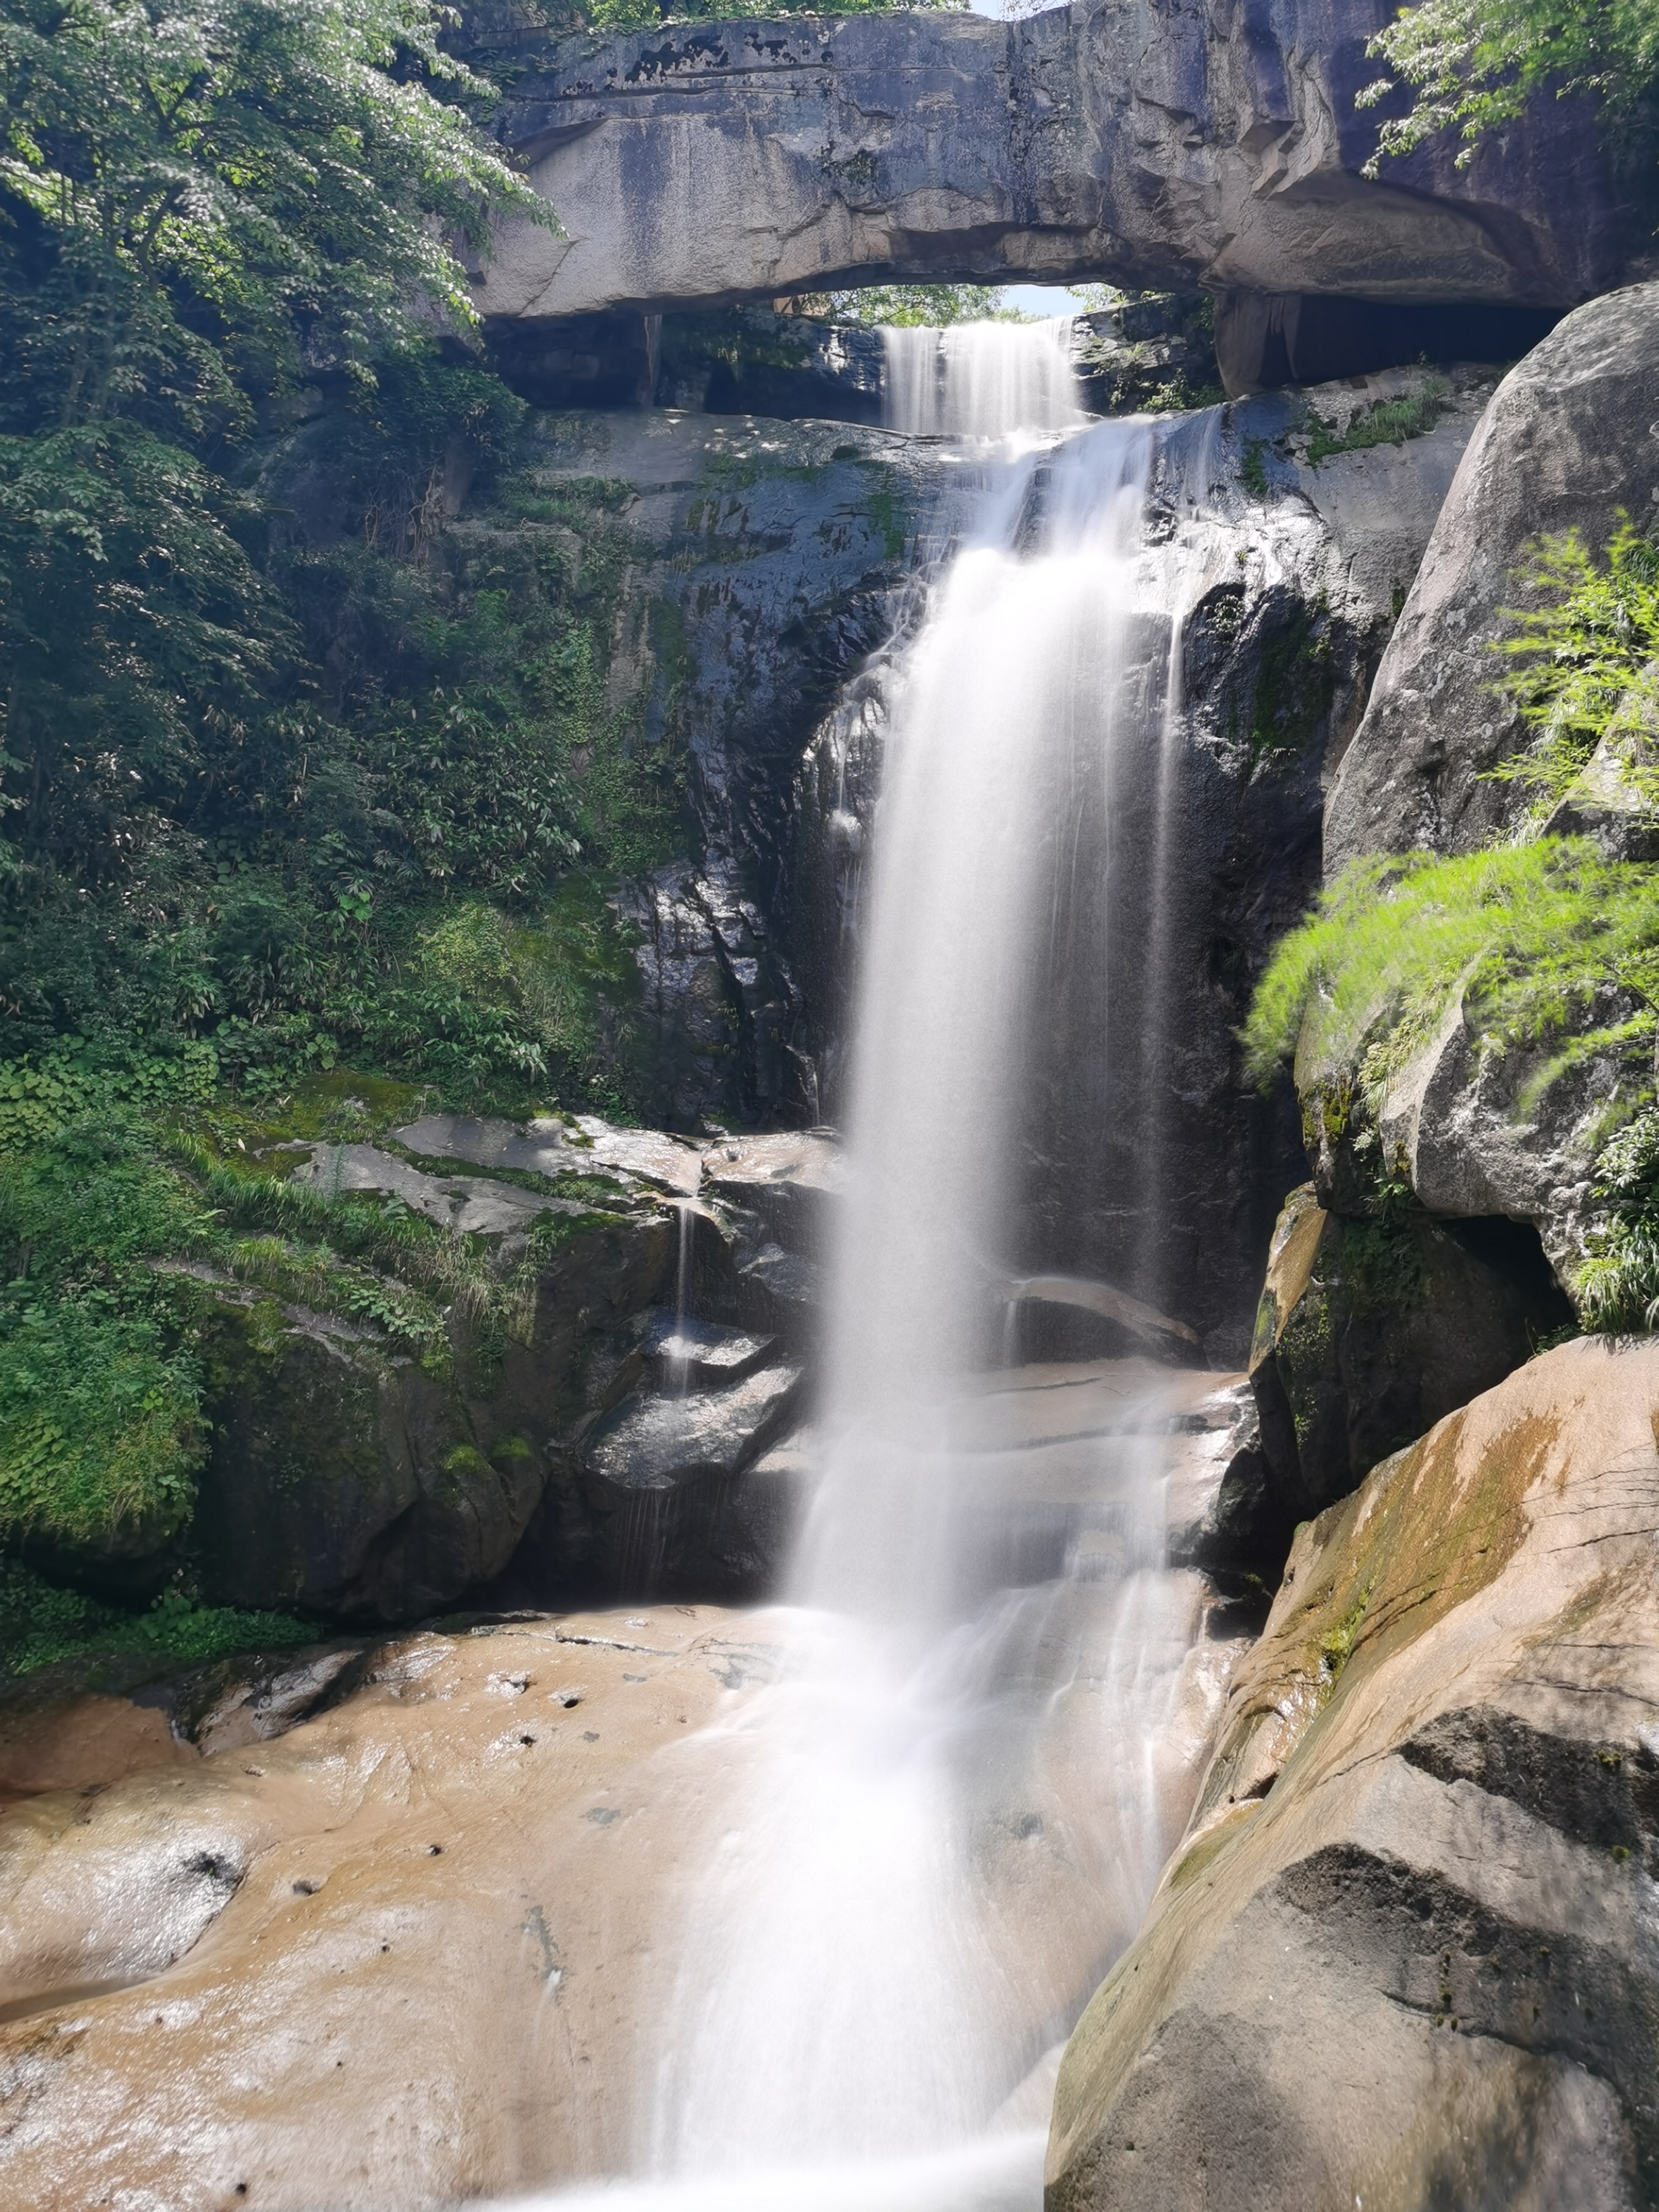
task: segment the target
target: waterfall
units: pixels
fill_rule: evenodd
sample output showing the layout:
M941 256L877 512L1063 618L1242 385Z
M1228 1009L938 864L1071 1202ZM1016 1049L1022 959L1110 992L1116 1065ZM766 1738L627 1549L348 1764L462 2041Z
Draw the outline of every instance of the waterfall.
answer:
M939 329L890 327L884 330L884 421L891 428L912 434L952 434L978 437L1058 431L1082 420L1071 358L1071 323L1060 317L1030 324L982 322Z
M1148 1369L1078 1437L1041 1395L1082 1386L1060 1370L1005 1370L1007 1298L1021 1261L1029 1081L1060 963L1089 969L1104 1001L1099 1033L1142 1089L1170 851L1180 620L1192 575L1146 542L1149 486L1169 478L1170 442L1145 421L1079 426L1061 332L994 325L889 334L891 412L920 428L1019 430L1018 441L974 447L978 508L890 678L881 796L864 875L845 1197L836 1235L817 1447L821 1474L790 1578L782 1673L729 1723L678 1748L707 1814L706 1870L677 1944L675 2002L642 2084L653 2184L604 2203L903 2212L1036 2212L1048 2096L1058 2048L1098 1978L1134 1933L1171 1841L1169 1729L1203 1612L1200 1582L1164 1568L1162 1383ZM1101 866L1116 888L1107 944L1064 945L1079 875Z

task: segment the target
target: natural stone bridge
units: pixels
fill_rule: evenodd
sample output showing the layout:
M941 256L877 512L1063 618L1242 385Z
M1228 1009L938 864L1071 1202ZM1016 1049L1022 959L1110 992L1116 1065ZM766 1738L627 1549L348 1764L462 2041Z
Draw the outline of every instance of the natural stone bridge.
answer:
M857 283L1106 279L1128 287L1201 286L1218 295L1235 347L1260 344L1294 295L1336 295L1380 302L1502 303L1559 311L1620 281L1650 228L1608 165L1583 104L1548 101L1460 173L1449 147L1424 149L1373 184L1361 176L1377 126L1353 94L1377 72L1364 46L1393 10L1389 0L1080 0L1019 23L944 11L690 24L613 39L517 40L514 88L497 127L559 215L562 236L521 222L506 227L477 289L488 317L536 319L725 303Z

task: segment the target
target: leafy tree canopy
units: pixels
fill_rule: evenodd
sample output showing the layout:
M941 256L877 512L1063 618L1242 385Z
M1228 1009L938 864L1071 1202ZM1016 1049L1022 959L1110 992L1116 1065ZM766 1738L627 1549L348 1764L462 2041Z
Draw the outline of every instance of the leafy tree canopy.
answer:
M884 286L797 295L792 304L796 313L864 327L944 327L966 321L1028 319L1017 311L1003 307L1000 288L968 283L937 283L933 284Z
M1655 0L1425 0L1405 10L1372 41L1369 52L1392 71L1359 94L1358 105L1376 105L1403 84L1411 89L1412 104L1407 114L1385 120L1367 174L1376 175L1382 159L1408 154L1433 137L1452 131L1463 143L1457 164L1466 167L1483 137L1518 117L1540 93L1595 94L1615 125L1628 119L1659 79L1659 6Z

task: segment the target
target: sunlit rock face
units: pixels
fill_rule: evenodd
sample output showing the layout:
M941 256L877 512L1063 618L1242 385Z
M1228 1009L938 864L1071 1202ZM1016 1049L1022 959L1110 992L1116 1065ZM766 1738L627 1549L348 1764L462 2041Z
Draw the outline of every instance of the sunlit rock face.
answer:
M497 127L559 215L558 230L509 223L477 287L487 316L535 319L761 297L844 281L1099 277L1133 286L1199 284L1223 295L1341 294L1380 301L1522 302L1563 308L1618 281L1641 229L1580 106L1543 101L1461 172L1455 143L1392 166L1386 184L1360 177L1376 140L1375 113L1355 112L1353 94L1376 76L1364 46L1391 13L1382 0L1314 0L1223 14L1082 3L1017 23L950 13L677 25L623 37L553 41L530 32L512 46L512 91Z
M1048 2212L1163 2212L1206 2202L1241 2208L1469 2205L1620 2208L1651 2203L1659 2133L1654 2094L1659 1963L1652 1917L1659 1864L1659 1641L1654 1530L1659 1519L1659 1346L1584 1339L1547 1354L1443 1422L1299 1533L1265 1635L1238 1673L1194 1820L1143 1930L1079 2022L1061 2069L1048 2154Z
M1640 525L1654 514L1659 475L1659 284L1642 284L1595 301L1568 318L1507 375L1470 441L1376 676L1367 711L1331 791L1324 836L1328 871L1361 853L1470 850L1510 827L1530 802L1526 786L1490 780L1487 771L1526 743L1528 731L1515 703L1495 696L1493 647L1506 632L1501 610L1516 603L1516 568L1538 537L1576 529L1598 553L1626 510Z

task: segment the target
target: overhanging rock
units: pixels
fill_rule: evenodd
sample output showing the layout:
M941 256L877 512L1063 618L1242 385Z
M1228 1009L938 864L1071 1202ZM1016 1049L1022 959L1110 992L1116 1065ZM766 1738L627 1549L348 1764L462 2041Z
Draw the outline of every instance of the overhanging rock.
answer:
M612 39L519 37L498 130L560 216L560 234L519 219L503 226L476 290L487 317L522 320L734 301L857 282L1103 278L1130 286L1203 286L1270 337L1287 319L1255 303L1302 295L1561 310L1620 281L1649 227L1603 154L1583 104L1547 100L1459 173L1449 145L1391 164L1386 184L1362 178L1377 125L1353 96L1376 72L1364 44L1391 12L1386 0L1249 0L1210 12L1159 0L1079 3L1012 24L952 11L686 24Z

